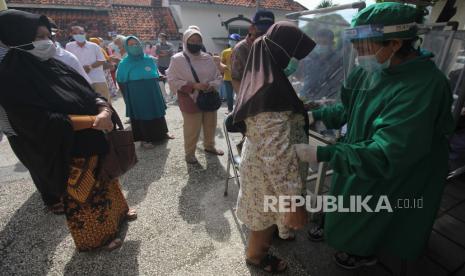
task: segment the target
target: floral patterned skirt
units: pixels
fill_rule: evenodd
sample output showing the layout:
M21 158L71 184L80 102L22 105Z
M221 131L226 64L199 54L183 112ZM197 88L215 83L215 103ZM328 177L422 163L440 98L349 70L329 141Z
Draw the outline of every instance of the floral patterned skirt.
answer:
M265 202L268 196L275 197L282 196L301 195L304 190L304 185L308 170L308 164L299 161L292 145L302 143L308 143L308 138L304 130L304 116L288 112L265 112L246 119L247 130L246 140L242 154L242 161L240 166L241 184L237 204L237 215L240 221L253 231L259 231L264 230L274 225L278 226L280 236L285 239L288 234L288 229L283 225L284 213L275 212L270 209L265 210Z
M116 238L120 228L121 223L125 220L129 208L120 187L118 178L103 184L95 180L93 172L96 167L96 162L83 162L87 159L79 158L72 159L70 177L68 181L68 193L63 199L65 208L65 212L68 226L76 246L79 251L89 251L106 245ZM83 202L82 198L82 192L77 198L78 193L70 192L70 186L76 186L77 181L81 184L91 183L92 185L87 197ZM97 157L95 156L89 160L96 161ZM85 186L79 189L85 191Z

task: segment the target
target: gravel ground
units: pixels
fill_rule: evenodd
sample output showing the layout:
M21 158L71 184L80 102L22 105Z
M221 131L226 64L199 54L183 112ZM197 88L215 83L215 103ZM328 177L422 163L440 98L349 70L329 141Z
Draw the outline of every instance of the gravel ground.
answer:
M177 106L169 105L166 116L170 131L177 139L158 144L155 149L145 150L136 145L139 161L138 165L120 180L130 206L138 208L138 219L124 226L121 234L125 239L124 245L117 251L107 252L78 253L67 228L65 218L45 212L40 198L26 170L13 155L6 139L0 142L0 275L235 275L262 275L262 273L244 264L244 254L247 232L234 215L234 208L238 190L234 183L230 185L228 197L223 197L224 182L226 175L226 157L205 156L199 142L198 158L201 164L193 166L184 163L181 114ZM363 270L353 274L338 269L332 262L332 250L323 243L316 244L308 242L304 231L299 231L295 242L276 242L272 250L290 262L290 268L286 275L386 275L378 269ZM223 106L219 111L217 137L218 147L226 151L226 144L220 127L226 110ZM113 103L123 115L124 105L120 98Z

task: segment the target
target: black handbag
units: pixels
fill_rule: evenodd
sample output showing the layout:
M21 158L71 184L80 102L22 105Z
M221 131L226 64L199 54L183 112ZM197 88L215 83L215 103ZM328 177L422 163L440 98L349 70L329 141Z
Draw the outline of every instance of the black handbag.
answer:
M198 95L196 103L198 107L201 111L210 112L218 110L221 106L222 103L218 91L214 90L215 91L199 91L199 95ZM184 53L184 57L185 57L189 65L193 75L195 81L199 83L200 81L196 72L192 65L189 57Z
M112 120L115 124L115 129L105 135L108 143L108 153L104 156L100 158L97 176L98 180L106 182L112 180L121 176L135 166L138 161L137 158L132 130L125 130L121 120L115 110L111 108L113 112L112 116Z

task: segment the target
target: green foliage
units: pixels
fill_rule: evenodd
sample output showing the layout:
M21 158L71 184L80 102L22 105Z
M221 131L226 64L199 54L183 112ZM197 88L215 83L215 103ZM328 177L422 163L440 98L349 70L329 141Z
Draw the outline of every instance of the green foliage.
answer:
M332 3L334 2L331 0L322 0L320 4L317 7L317 9L324 8L332 7L336 5Z

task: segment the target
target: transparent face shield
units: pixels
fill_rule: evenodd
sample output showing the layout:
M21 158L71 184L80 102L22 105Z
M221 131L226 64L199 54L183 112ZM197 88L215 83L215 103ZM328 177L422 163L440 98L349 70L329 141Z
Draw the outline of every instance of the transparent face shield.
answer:
M348 89L363 90L371 90L376 86L380 78L381 73L390 66L390 61L394 53L387 47L383 43L383 26L367 25L358 27L346 29L343 36L343 53L344 83L344 87Z
M391 66L391 60L395 53L389 45L388 39L384 38L389 34L398 33L399 37L406 36L401 32L410 32L414 29L417 34L417 24L411 23L409 24L387 26L379 25L366 25L345 29L343 37L343 47L344 87L348 89L361 90L373 90L379 83L382 72Z
M298 21L298 25L301 30L315 41L316 47L306 57L299 61L297 69L289 78L293 86L299 97L309 109L317 108L324 105L331 104L339 100L339 90L342 85L344 73L342 69L343 60L342 55L342 36L343 32L350 24L350 19L355 15L356 11L348 11L344 10L330 13L308 15L300 17Z

